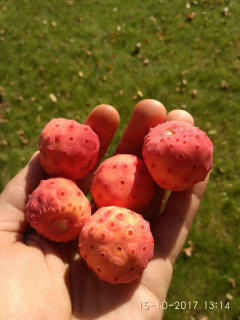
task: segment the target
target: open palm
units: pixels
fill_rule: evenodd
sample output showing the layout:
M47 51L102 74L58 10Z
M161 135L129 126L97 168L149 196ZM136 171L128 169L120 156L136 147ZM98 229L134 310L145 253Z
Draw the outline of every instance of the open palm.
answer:
M173 266L178 255L182 248L207 185L207 180L181 192L172 192L163 212L159 214L166 198L166 192L157 186L153 201L142 217L150 221L152 233L155 240L155 247L154 256L143 273L142 277L129 284L122 284L112 285L104 281L99 280L93 271L88 269L85 262L79 255L78 238L66 244L50 242L29 228L25 216L24 209L28 196L38 185L41 179L48 178L38 162L39 154L35 153L30 161L22 171L8 183L0 197L0 319L49 319L53 320L84 319L161 319L163 311L160 302L164 301L171 281ZM116 150L116 153L129 153L141 157L143 138L148 132L149 128L168 120L185 120L193 123L193 119L188 113L176 110L166 115L166 110L160 103L154 100L143 100L135 107ZM113 107L105 105L100 105L91 112L86 121L99 136L101 145L98 165L104 156L119 124L119 115ZM92 177L91 172L77 184L87 194Z

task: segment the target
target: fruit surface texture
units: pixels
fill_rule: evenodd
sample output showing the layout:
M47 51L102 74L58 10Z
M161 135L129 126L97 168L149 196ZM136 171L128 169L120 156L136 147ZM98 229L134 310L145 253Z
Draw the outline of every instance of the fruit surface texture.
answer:
M51 240L57 242L67 242L78 237L84 225L91 215L91 210L89 201L78 187L74 181L61 177L57 177L41 181L39 185L29 197L29 201L26 205L26 216L29 223L38 233Z
M89 268L93 269L99 278L112 284L124 283L128 283L141 276L148 263L153 256L154 245L154 241L150 230L149 223L143 219L141 215L127 209L114 206L99 208L91 217L85 225L82 230L79 237L79 242L80 254L86 261Z
M204 180L212 167L213 159L213 146L212 142L205 133L198 128L189 123L182 121L169 121L150 129L149 133L145 136L143 145L142 154L146 165L150 174L157 184L161 187L169 190L180 191L192 186L197 183Z
M69 179L76 180L80 179L86 175L91 170L92 170L96 163L98 158L98 151L100 145L98 135L92 130L90 126L78 123L74 120L70 120L62 118L54 118L45 126L38 139L40 154L40 162L46 172L52 176L56 176L61 175Z
M144 162L136 156L127 154L118 154L105 160L99 168L95 172L90 188L90 192L97 207L116 206L123 207L134 211L140 213L147 208L154 194L154 182L148 171Z

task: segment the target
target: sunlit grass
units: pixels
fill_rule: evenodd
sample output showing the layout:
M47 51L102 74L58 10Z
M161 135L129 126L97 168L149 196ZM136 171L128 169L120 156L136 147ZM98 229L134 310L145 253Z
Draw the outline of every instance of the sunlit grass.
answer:
M54 0L47 2L10 0L0 4L0 41L1 45L0 62L0 85L4 91L3 101L0 106L0 190L27 162L33 152L38 148L37 139L44 125L53 117L73 118L82 123L96 104L105 103L113 105L121 114L121 123L113 142L108 152L108 156L112 155L116 145L136 103L142 99L151 98L161 101L169 111L178 108L189 111L195 119L195 124L207 133L214 143L214 166L208 188L188 239L193 246L192 257L187 257L183 251L177 262L167 301L199 301L196 310L176 310L170 307L165 311L165 319L198 319L202 314L212 319L239 319L239 284L240 206L239 194L240 186L240 122L239 118L240 104L240 44L239 27L240 9L238 1L202 1L151 1L72 1ZM225 302L227 292L233 296L229 309L204 310L204 301ZM48 96L52 93L58 99L54 104ZM229 280L234 279L236 286Z

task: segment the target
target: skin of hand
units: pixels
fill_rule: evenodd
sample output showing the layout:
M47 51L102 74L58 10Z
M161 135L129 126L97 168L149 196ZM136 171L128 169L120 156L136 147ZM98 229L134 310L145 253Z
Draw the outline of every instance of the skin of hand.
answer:
M158 301L165 301L172 276L174 264L185 242L195 215L207 186L209 175L206 180L190 188L180 192L172 192L164 209L160 214L161 209L166 198L166 191L157 187L153 200L143 217L150 221L151 227L155 242L154 256L148 265L141 278L137 279L131 283L112 285L104 281L99 280L92 270L88 269L85 262L79 255L78 238L66 244L51 242L32 230L29 231L24 210L29 195L38 185L40 180L48 178L38 161L39 154L37 151L23 170L8 183L0 196L0 319L27 320L43 319L47 320L92 319L116 320L120 319L147 320L162 318L163 310L156 307L148 310L140 307L140 302L158 305ZM164 106L156 100L147 99L140 102L135 106L129 121L117 146L115 153L128 153L136 155L142 158L141 153L144 136L148 133L150 127L169 120L183 120L194 124L193 119L189 113L179 110L175 110L167 114ZM85 122L99 135L101 145L100 149L98 166L104 156L117 129L120 119L116 109L108 105L99 105L91 112ZM87 194L92 177L92 172L78 182L80 188Z

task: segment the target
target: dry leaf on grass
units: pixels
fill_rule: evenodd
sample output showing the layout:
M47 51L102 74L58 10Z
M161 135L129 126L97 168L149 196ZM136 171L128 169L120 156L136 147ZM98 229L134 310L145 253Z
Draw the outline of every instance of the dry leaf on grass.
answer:
M217 130L209 130L208 133L209 135L213 135L217 134Z
M188 13L186 16L186 20L188 21L192 21L192 19L194 19L196 15L196 13L194 12L190 12L192 13Z
M191 257L192 255L193 247L190 247L183 249L183 252L187 255L185 256Z
M183 253L184 252L186 256L190 257L192 256L193 248L193 244L192 240L189 239L187 242L187 245L188 243L189 247L183 249Z
M229 86L229 85L225 80L222 80L220 84L220 88L224 90L225 88L226 90Z
M185 75L189 73L189 70L183 70L182 73L182 75Z
M0 146L3 145L5 146L9 144L8 143L6 140L0 140Z
M140 49L142 45L141 44L140 42L139 42L135 44L135 48L138 49Z
M232 295L229 293L227 293L226 296L225 296L228 301L232 301L234 299Z
M193 241L192 240L188 240L187 242L189 245L189 246L193 247Z
M195 97L198 93L198 92L195 88L192 92L192 96Z
M228 282L230 282L233 288L236 288L236 282L234 278L229 277L228 280Z
M57 101L57 97L52 93L50 93L49 96L50 100L54 103L58 102Z

